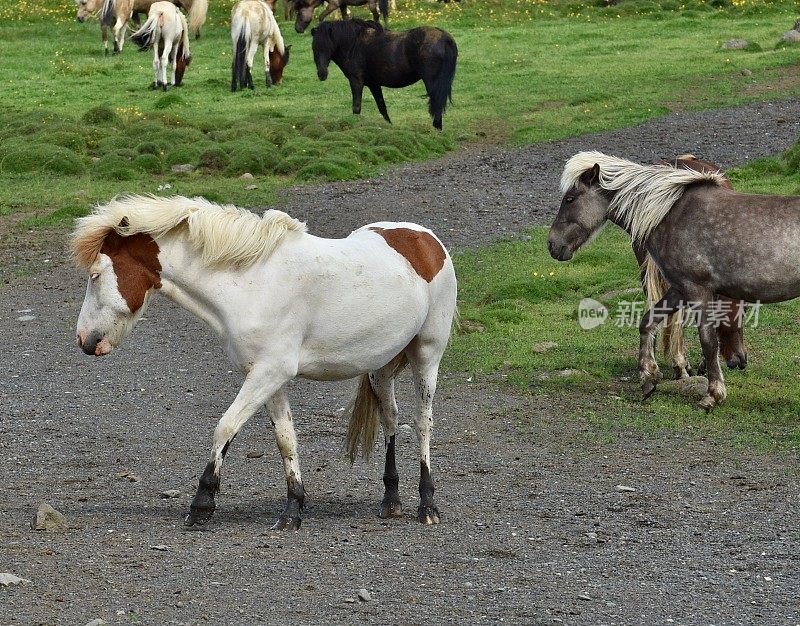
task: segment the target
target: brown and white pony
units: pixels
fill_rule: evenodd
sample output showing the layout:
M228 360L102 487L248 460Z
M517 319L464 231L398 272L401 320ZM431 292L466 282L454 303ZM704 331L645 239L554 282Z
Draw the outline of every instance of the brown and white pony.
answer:
M104 0L100 12L101 25L108 27L113 24L114 44L114 54L121 52L124 42L125 30L134 13L148 13L155 0ZM188 12L188 27L199 38L200 30L206 20L208 5L208 0L174 0L173 4L185 8ZM104 38L104 43L107 52L107 40Z
M246 87L253 89L252 68L255 55L259 44L263 46L266 82L267 87L282 82L283 72L289 58L289 47L285 46L282 35L272 11L264 0L241 0L232 8L231 27L231 35L233 46L231 91Z
M150 89L156 90L160 87L167 91L166 71L168 64L172 64L171 84L176 87L181 85L184 72L191 60L189 45L188 25L185 16L169 1L159 1L152 4L149 12L147 21L130 37L142 50L153 49L153 65L154 79Z

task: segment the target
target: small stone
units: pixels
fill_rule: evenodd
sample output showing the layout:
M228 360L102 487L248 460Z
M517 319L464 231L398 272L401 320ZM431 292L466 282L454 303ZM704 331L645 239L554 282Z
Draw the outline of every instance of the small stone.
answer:
M255 459L260 458L264 456L264 452L259 450L252 450L247 452L246 457L250 459Z
M411 425L407 424L403 424L399 426L398 431L406 434L410 434L412 432L412 428Z
M142 480L141 477L134 473L129 471L124 471L116 473L117 479L127 479L129 482L136 483L140 482Z
M741 75L747 77L752 76L753 72L751 70L744 68L746 69L742 69L740 73Z
M476 333L481 333L485 332L486 328L483 324L477 321L473 320L462 320L459 322L460 328L460 332L465 334Z
M67 531L69 528L64 515L46 503L41 503L36 513L31 522L31 528L38 531L57 532Z
M246 190L254 190L258 189L258 186L254 184L250 184L245 187Z
M800 41L800 32L794 29L786 32L782 35L782 40L786 42L793 43Z
M591 601L592 597L587 594L583 593L581 594L577 595L578 599L585 601Z
M371 601L371 596L367 589L362 588L358 590L357 596L359 600L366 603Z
M185 605L185 603L181 601L177 601L174 605L178 608L183 608Z
M637 490L634 488L629 486L623 485L619 484L621 485L616 485L615 489L619 492L634 492Z
M556 373L562 377L569 377L579 375L586 373L582 370L574 369L567 368L567 369L560 370Z
M357 601L353 598L345 598L344 601L345 603L352 604L356 602Z
M254 175L248 172L244 172L239 178L243 180L250 180L254 179Z
M167 552L170 548L170 546L163 544L158 544L156 545L151 545L150 548L151 550L162 551Z
M732 38L722 44L722 49L742 49L746 48L750 43L749 41L744 39L738 38Z
M108 624L108 622L100 618L96 618L84 625L87 626L103 626Z
M536 344L531 348L534 353L544 353L551 349L552 349L558 346L557 342L550 341L541 342Z
M177 498L181 495L181 491L176 489L172 489L161 492L160 496L165 499Z
M17 321L24 322L32 321L36 319L37 318L33 315L24 315L17 318Z
M189 173L194 172L195 166L187 163L188 164L178 164L172 165L171 170L174 173Z
M21 578L13 574L9 573L0 573L0 585L6 587L12 585L17 585L30 583L31 581L27 579Z

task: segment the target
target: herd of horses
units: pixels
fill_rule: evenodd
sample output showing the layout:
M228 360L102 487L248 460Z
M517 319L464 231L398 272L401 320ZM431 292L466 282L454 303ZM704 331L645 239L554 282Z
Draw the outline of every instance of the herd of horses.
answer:
M315 380L360 379L346 437L349 456L369 455L382 428L385 448L384 493L378 514L385 518L403 516L395 454L398 414L394 386L399 371L411 367L415 406L413 425L419 444L420 462L418 520L424 524L438 524L430 455L433 404L440 362L456 319L457 282L450 255L437 235L420 225L406 222L380 222L363 226L342 240L310 236L304 224L274 209L260 217L243 209L194 198L118 197L77 222L72 241L74 256L88 274L87 290L77 323L76 342L86 354L106 356L127 337L156 293L163 294L207 323L221 339L229 357L244 375L244 384L215 429L211 453L185 520L187 526L207 523L214 513L225 455L240 429L262 405L268 406L286 475L287 499L275 529L299 529L305 494L286 385L297 376ZM746 302L777 302L800 296L800 198L737 193L718 166L690 155L646 166L595 151L577 153L567 161L561 179L562 202L548 235L550 256L566 262L610 220L630 234L649 308L640 323L638 368L644 397L654 394L660 374L655 356L656 330L664 322L668 358L677 377L690 376L680 312L697 304L699 333L708 388L699 405L708 411L725 399L726 391L719 359L720 349L729 367L745 368L747 359L740 312ZM363 87L369 88L383 117L389 121L381 86L398 87L424 80L434 126L439 129L455 71L457 48L451 36L441 29L422 27L395 33L380 24L354 19L322 23L312 30L312 49L319 79L325 80L332 61L350 80L354 114L360 111ZM207 7L206 0L174 0L187 11L188 20L172 1L105 0L102 7L80 0L78 19L100 9L103 27L114 25L114 49L121 52L127 21L143 11L149 16L131 37L141 47L154 49L154 89L179 84L190 60L189 32L199 35ZM267 85L279 83L289 55L273 13L275 0L240 0L232 10L232 89L253 88L252 66L258 44L263 46ZM298 33L311 21L304 11L318 0L294 0ZM329 9L368 1L330 0ZM729 315L720 321L715 308L727 301ZM387 20L387 2L377 4Z
M453 36L440 28L421 26L405 31L392 31L385 27L389 13L389 0L327 0L328 6L319 14L320 26L312 29L312 51L319 79L325 81L331 61L340 68L351 86L353 114L360 114L362 93L365 86L370 90L384 119L391 124L382 92L383 87L397 88L408 86L422 80L427 91L430 114L435 128L442 130L442 115L451 99L458 52ZM209 0L78 0L77 20L83 22L94 13L99 14L104 51L108 54L108 28L113 28L113 53L121 54L129 22L135 22L138 27L131 37L141 50L153 50L153 78L150 89L167 91L169 85L181 87L186 67L192 62L188 33L193 32L198 39L206 17ZM232 60L231 65L231 91L255 87L252 74L255 56L259 45L263 48L266 87L281 83L291 47L286 45L275 16L277 0L241 0L234 5L231 15ZM296 14L295 29L299 34L305 31L323 0L283 0L284 19L292 13ZM368 4L374 21L350 19L348 7ZM325 17L339 9L343 19L336 22L324 22ZM140 14L148 15L144 25L140 23ZM384 26L379 21L382 14Z

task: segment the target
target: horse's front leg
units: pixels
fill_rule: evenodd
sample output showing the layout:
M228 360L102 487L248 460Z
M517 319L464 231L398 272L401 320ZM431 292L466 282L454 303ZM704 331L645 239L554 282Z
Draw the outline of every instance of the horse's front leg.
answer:
M114 42L114 54L117 54L121 52L124 43L125 29L127 25L127 18L118 17L113 28Z
M297 441L290 407L286 395L285 388L281 388L268 400L268 405L279 451L283 460L287 485L287 502L285 508L273 526L271 530L299 530L301 523L301 514L304 504L304 492L299 461Z
M665 321L667 317L681 306L682 299L681 295L675 288L671 287L660 301L654 304L652 308L645 313L639 327L640 333L639 366L640 381L644 399L648 398L655 391L658 377L659 369L654 355L656 329L661 322Z
M266 86L269 87L273 85L272 79L270 73L270 68L269 53L270 51L268 43L269 42L265 42L264 47L264 58L265 76Z
M171 41L165 40L163 49L160 60L160 65L159 82L164 92L167 91L167 70L173 46ZM159 46L154 45L154 49Z
M373 16L373 19L377 24L380 20L380 15L378 9L377 0L370 0L368 6Z
M274 370L252 369L234 401L219 421L214 433L211 456L200 478L197 492L191 504L189 513L185 519L185 525L204 524L212 517L215 509L215 494L219 491L221 471L225 455L231 442L241 428L260 406L267 402L292 376L281 376Z
M109 55L108 44L108 26L101 23L101 37L103 45L105 55Z
M360 114L361 110L363 88L364 86L363 80L357 77L349 78L352 96L352 112L355 114Z
M391 123L391 121L388 114L383 95L382 90L380 85L368 85L377 105L379 111L387 122Z

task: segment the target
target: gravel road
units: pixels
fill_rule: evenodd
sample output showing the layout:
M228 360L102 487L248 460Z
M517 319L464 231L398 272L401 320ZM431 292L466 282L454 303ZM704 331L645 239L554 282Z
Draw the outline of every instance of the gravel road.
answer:
M300 533L269 532L285 496L283 472L266 413L256 415L228 453L216 517L204 532L184 531L181 521L210 447L212 428L241 383L206 327L167 301L158 298L127 342L108 359L88 359L72 343L73 326L83 297L84 279L64 259L64 232L27 233L0 221L0 336L4 340L0 383L0 568L32 582L0 589L0 624L85 624L97 618L112 624L438 624L800 624L800 533L797 522L800 487L797 454L774 455L736 450L685 433L652 439L636 432L597 433L586 419L592 399L523 396L493 379L472 379L459 372L444 372L437 400L432 455L442 525L423 528L414 521L418 467L414 437L404 430L399 437L398 464L408 517L384 523L375 515L382 492L380 454L351 468L341 452L346 422L342 414L353 385L296 382L291 390L308 498ZM785 100L711 112L673 114L636 127L516 149L466 150L437 161L400 166L373 180L297 188L287 193L286 209L323 236L341 236L362 223L388 218L418 221L434 228L450 246L460 250L550 220L558 203L557 183L563 161L578 150L595 149L643 161L690 151L728 167L784 149L800 135L800 101ZM29 519L44 500L65 514L70 528L62 533L32 532ZM400 411L409 406L404 378ZM356 598L361 588L369 590L369 602ZM177 498L161 498L165 490L179 490Z

